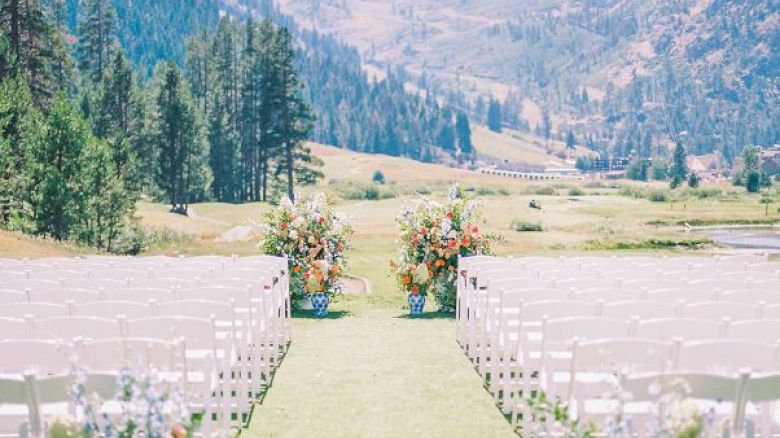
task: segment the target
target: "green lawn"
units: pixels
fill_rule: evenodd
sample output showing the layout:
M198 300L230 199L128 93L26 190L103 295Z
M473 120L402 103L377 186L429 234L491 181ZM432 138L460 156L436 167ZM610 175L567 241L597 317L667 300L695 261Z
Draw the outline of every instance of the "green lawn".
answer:
M455 325L452 319L404 319L402 312L367 309L358 303L342 302L334 305L336 312L346 312L341 318L323 320L295 319L292 346L277 372L271 388L262 404L256 407L249 428L241 434L247 437L396 437L419 436L444 437L513 437L510 425L493 403L493 399L481 385L481 380L455 341Z

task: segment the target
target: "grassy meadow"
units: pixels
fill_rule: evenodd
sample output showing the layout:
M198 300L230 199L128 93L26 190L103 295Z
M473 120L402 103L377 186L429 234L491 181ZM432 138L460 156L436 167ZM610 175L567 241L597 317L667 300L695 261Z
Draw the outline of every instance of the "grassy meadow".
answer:
M747 195L743 189L727 183L670 191L666 183L640 183L625 181L566 180L536 182L496 177L393 157L362 154L314 144L315 153L325 160L325 179L316 187L305 188L304 192L324 191L339 210L353 216L354 246L350 259L350 274L369 279L374 293L367 299L360 299L362 305L385 307L403 305L403 297L395 292L387 268L389 260L395 256L395 216L404 203L412 202L420 195L443 198L450 185L457 182L473 197L483 201L486 223L484 231L504 237L495 247L498 254L554 254L592 251L651 252L709 251L717 248L703 233L690 231L688 227L780 223L779 202L767 205L761 204L762 195ZM262 204L237 205L212 203L194 204L189 217L171 214L165 205L141 201L136 212L143 226L154 234L156 242L148 252L154 254L251 254L256 252L256 238L248 225L259 218L268 207ZM0 235L0 257L70 255L89 251L80 248L36 240L3 231ZM380 169L387 180L383 186L372 183L372 175ZM541 211L528 208L531 199L542 205ZM770 195L779 198L776 189ZM356 298L344 297L347 302Z

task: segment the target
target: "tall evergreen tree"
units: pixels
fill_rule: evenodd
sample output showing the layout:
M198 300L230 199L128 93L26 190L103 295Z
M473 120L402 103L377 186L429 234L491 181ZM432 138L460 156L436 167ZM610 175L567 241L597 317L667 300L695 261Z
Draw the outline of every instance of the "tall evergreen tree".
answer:
M469 157L473 155L474 149L472 141L472 134L468 117L464 112L460 111L457 115L456 120L456 130L458 142L458 149L462 156Z
M282 147L280 160L277 164L277 175L284 175L286 180L286 192L289 199L294 199L294 192L296 181L305 184L311 184L323 176L316 168L320 165L322 161L311 155L311 150L304 143L312 127L313 117L308 105L301 96L301 84L297 76L295 54L290 33L286 28L280 28L276 34L273 47L273 85L277 92L271 98L271 104L274 111L274 119L273 134L277 141Z
M206 147L202 132L202 127L182 75L175 63L169 62L159 68L161 86L157 96L157 117L154 134L157 146L159 166L156 175L157 186L162 190L171 206L171 210L183 214L187 214L189 204L197 199L207 185L208 175L205 167L206 159Z
M79 22L79 41L78 45L79 67L95 83L99 83L110 62L112 53L116 43L116 19L114 9L110 0L84 0L81 10L81 16Z
M499 133L502 131L502 123L501 106L499 102L492 98L488 106L487 121L488 128L492 131Z
M673 154L673 158L670 172L671 180L670 184L672 188L677 188L686 180L688 173L686 158L687 154L685 148L681 142L678 142L675 147Z

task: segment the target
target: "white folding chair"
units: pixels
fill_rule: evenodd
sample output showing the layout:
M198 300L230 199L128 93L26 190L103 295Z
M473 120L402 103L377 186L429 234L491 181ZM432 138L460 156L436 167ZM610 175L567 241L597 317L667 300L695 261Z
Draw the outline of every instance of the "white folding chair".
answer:
M30 271L29 278L36 280L47 280L56 282L60 284L64 283L69 279L78 279L87 277L87 273L83 271L71 270L65 270L54 269L50 270L42 270Z
M60 287L61 283L57 281L45 280L28 279L26 280L14 280L4 281L2 285L3 289L9 289L21 291L28 291L37 290L52 289Z
M618 377L621 373L662 372L668 368L673 358L673 344L661 341L631 338L621 338L579 342L575 340L572 347L572 358L569 368L569 379L567 393L568 407L577 409L572 412L574 417L580 419L599 418L614 411L615 406L601 399L603 394L615 391L620 386Z
M741 290L722 294L720 299L724 301L752 304L760 302L764 302L768 305L780 304L780 288L773 290L769 290L757 288L749 290Z
M89 278L86 277L82 278L75 278L67 279L62 282L65 287L72 288L86 289L95 291L106 290L113 290L128 287L128 282L124 280L119 280L107 278Z
M780 373L774 372L766 374L753 374L747 382L740 408L740 420L746 417L746 413L748 407L753 407L753 411L757 411L755 415L751 415L752 418L760 422L759 428L760 436L764 438L776 437L780 431L780 423L776 417L777 403L780 399ZM742 422L738 421L737 425L741 426Z

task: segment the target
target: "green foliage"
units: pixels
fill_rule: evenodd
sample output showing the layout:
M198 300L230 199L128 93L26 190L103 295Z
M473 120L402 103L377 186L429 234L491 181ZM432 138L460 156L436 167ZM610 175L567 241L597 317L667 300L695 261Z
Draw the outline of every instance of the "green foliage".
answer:
M373 175L372 180L375 184L384 185L386 181L385 177L383 172L379 170L376 170Z
M648 199L653 202L667 202L669 198L669 195L667 191L663 190L654 190L649 194Z
M555 187L553 186L542 186L535 189L534 192L536 195L545 196L557 196L557 191Z
M750 193L756 193L760 191L761 187L761 172L757 170L750 170L746 172L745 184L746 190Z
M669 176L669 165L666 160L662 159L654 159L653 162L651 171L653 179L657 181L662 181L666 180Z
M487 120L487 125L490 130L498 133L502 132L502 127L501 104L497 100L491 99L488 107Z
M519 220L518 221L514 221L511 228L518 232L540 232L544 231L542 224L539 222L531 222Z
M573 197L585 196L585 192L580 188L576 186L574 186L568 190L568 196Z
M112 57L112 53L116 45L115 37L116 31L115 22L115 12L110 0L83 0L78 27L79 42L77 51L79 60L79 68L95 83L100 83Z
M673 159L670 173L671 179L670 186L673 190L678 187L685 181L688 174L688 170L686 162L686 156L687 154L685 148L682 143L678 142L675 147L673 155Z
M206 165L206 146L202 125L191 99L187 87L177 66L172 63L167 63L160 68L158 81L160 85L157 94L157 119L153 135L158 149L159 162L155 180L171 206L172 211L186 214L190 202L202 199L209 179L209 174Z
M692 188L696 188L699 186L700 180L698 176L695 172L691 172L691 173L688 178L688 187Z

